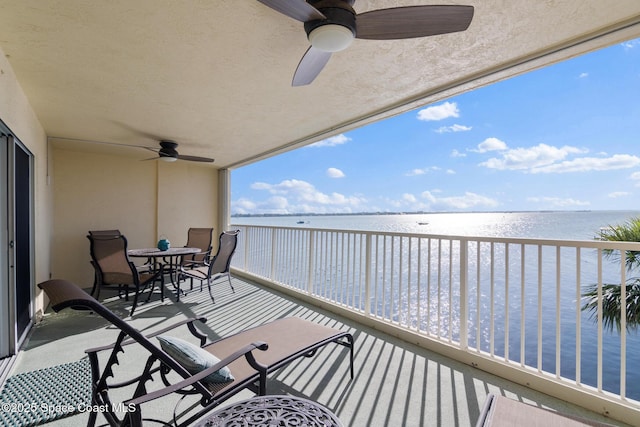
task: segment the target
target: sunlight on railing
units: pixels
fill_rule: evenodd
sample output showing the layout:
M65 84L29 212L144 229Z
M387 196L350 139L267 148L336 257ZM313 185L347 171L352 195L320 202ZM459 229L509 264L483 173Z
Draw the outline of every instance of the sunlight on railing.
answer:
M242 232L233 267L380 321L406 329L513 368L526 369L597 395L604 393L622 401L640 400L640 371L626 368L640 363L640 337L636 331L627 331L623 320L621 331L609 331L603 327L601 300L599 314L595 320L581 310L583 286L598 283L601 297L602 283L625 283L627 279L624 267L603 258L603 249L640 251L639 243L447 236L434 235L238 225ZM622 319L626 318L623 305Z

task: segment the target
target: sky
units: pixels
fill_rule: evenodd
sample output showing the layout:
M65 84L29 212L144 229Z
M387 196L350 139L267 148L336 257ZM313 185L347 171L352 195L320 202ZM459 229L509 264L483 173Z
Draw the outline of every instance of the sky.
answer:
M573 210L640 210L640 38L619 44L404 113L232 171L231 176L232 214L329 214L375 212L451 212Z

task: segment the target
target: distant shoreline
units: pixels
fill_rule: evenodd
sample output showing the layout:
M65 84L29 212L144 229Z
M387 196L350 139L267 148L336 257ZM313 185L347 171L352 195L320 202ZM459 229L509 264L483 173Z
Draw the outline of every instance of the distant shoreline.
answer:
M564 212L571 213L608 212L636 212L636 210L526 210L520 211L515 210L511 211L449 211L427 212L422 211L410 212L369 212L347 213L301 213L279 214L272 213L270 214L232 214L231 218L238 217L298 217L302 216L306 217L317 216L353 216L376 215L423 215L446 214L458 214L481 213L560 213Z

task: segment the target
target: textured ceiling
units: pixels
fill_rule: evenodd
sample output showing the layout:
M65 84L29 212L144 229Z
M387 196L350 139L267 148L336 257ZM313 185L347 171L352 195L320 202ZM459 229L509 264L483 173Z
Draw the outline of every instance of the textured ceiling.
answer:
M310 86L291 87L292 74L309 44L301 24L253 0L122 0L100 1L78 0L0 0L0 45L48 136L155 147L158 139L176 139L181 154L216 157L215 167L232 167L341 132L515 74L626 39L640 37L640 0L472 0L468 1L356 0L354 7L359 13L378 8L426 4L470 4L476 11L468 31L418 39L385 41L355 40L348 50L334 54L325 69ZM59 147L109 150L125 156L150 157L147 150L51 139Z

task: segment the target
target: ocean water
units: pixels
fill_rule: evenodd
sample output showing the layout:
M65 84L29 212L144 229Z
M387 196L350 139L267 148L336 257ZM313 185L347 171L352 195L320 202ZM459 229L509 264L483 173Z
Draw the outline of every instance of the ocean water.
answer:
M640 211L556 211L550 212L441 213L392 215L353 215L249 217L233 217L231 223L239 225L255 225L343 230L420 233L449 236L502 237L566 240L593 240L601 228L623 224L635 217L640 217ZM563 377L576 378L575 338L576 306L575 289L567 288L561 298L563 306L561 313L561 348L560 369ZM543 342L542 370L552 373L556 370L555 299L555 278L550 271L550 276L543 279L545 285L544 294L549 294L549 301L543 308L542 338ZM597 329L587 313L581 313L581 362L580 373L582 382L597 386L596 369ZM603 339L603 388L614 393L620 392L620 335L616 332L605 331ZM640 400L640 330L629 332L626 337L627 359L626 394L629 399ZM529 286L525 294L527 319L525 325L526 335L525 359L527 363L536 366L537 354L537 322L535 318L537 289ZM484 298L488 293L488 284L476 285L483 296L483 306L477 308L472 297L469 308L473 314L477 309L484 314L480 321L483 326L480 342L476 343L472 333L469 344L488 350L487 328L490 299ZM510 318L509 353L511 360L519 360L519 320ZM511 317L519 311L518 290L510 297ZM504 324L504 313L496 311L493 319L498 329ZM575 283L574 270L562 271L563 281ZM496 333L496 354L500 353L505 346L500 334ZM619 267L613 267L613 272L619 272ZM501 284L496 283L496 289L501 289ZM469 327L472 332L477 325ZM497 294L498 299L505 297ZM425 301L425 306L432 303Z
M480 213L439 213L417 214L349 215L272 216L268 217L233 217L231 223L241 225L265 225L285 227L293 227L298 226L314 228L330 229L420 233L444 235L495 237L541 238L576 240L592 240L602 227L621 224L634 217L640 216L640 211L555 211L551 212L502 212Z

